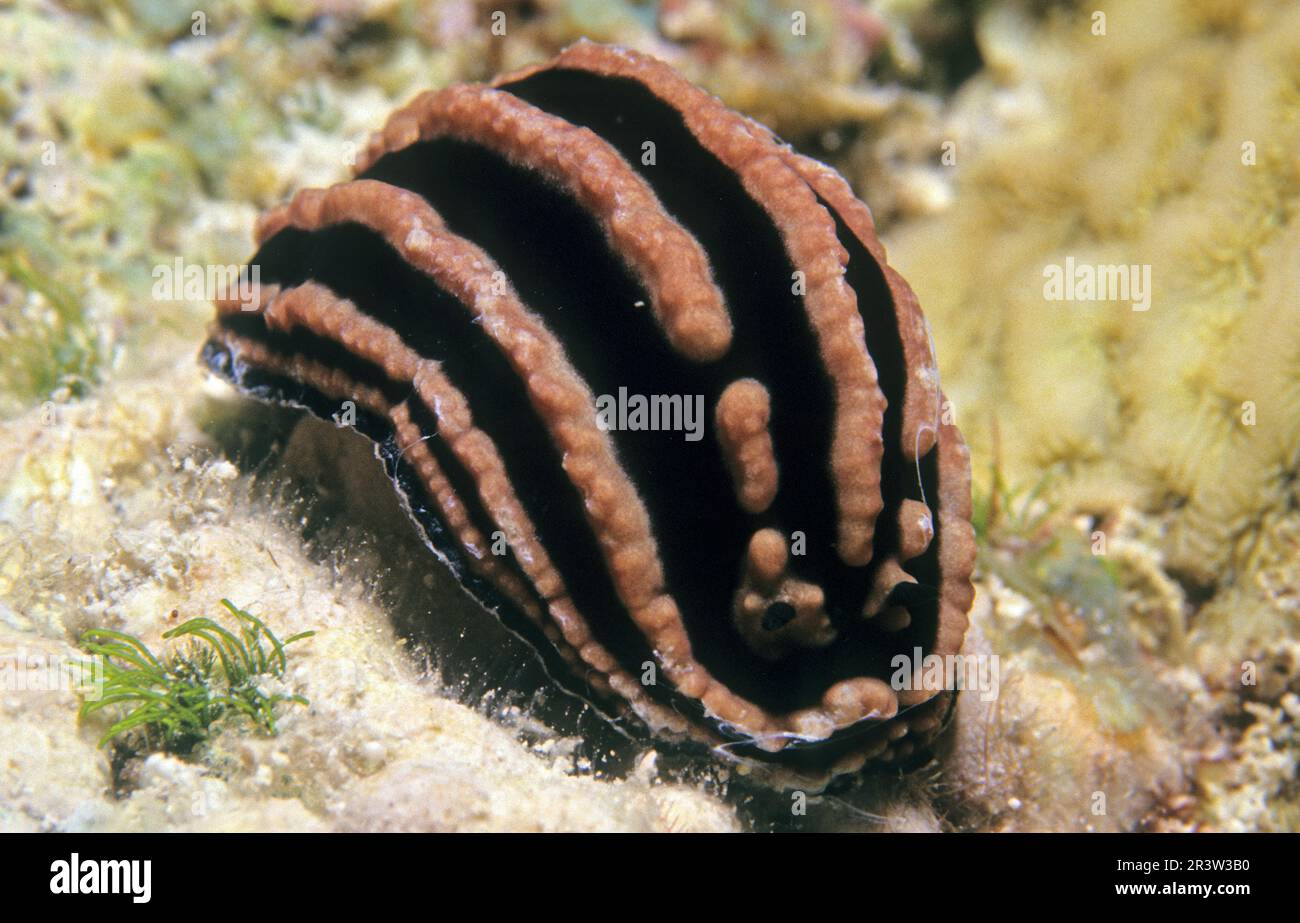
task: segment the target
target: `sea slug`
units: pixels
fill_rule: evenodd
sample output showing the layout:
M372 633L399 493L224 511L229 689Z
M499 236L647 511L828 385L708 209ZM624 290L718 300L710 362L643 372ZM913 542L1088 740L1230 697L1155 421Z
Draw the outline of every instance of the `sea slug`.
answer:
M202 361L247 394L351 422L372 440L430 546L473 595L534 644L562 679L613 711L635 716L659 737L701 743L781 777L823 778L923 752L949 713L953 691L900 684L896 657L958 654L966 632L973 558L968 451L945 410L929 332L910 287L888 265L869 212L835 171L801 155L651 57L583 41L547 63L493 81L423 94L394 114L370 142L351 182L297 194L259 221L255 299L220 303Z

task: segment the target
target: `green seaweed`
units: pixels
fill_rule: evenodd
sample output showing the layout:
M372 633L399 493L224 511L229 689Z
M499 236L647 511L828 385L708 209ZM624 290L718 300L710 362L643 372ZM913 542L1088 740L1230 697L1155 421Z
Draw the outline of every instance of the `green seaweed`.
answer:
M162 634L164 639L185 639L185 643L160 659L138 637L107 629L91 629L82 636L82 648L101 661L104 679L101 696L84 701L79 712L82 719L112 706L126 711L100 738L100 748L115 740L138 752L159 750L185 756L211 737L216 722L231 718L247 720L261 733L276 734L276 707L286 703L308 705L308 700L301 695L266 691L263 687L267 679L282 680L287 667L286 646L316 634L312 631L301 632L282 641L260 620L224 598L221 603L238 622L238 635L209 617L193 618Z

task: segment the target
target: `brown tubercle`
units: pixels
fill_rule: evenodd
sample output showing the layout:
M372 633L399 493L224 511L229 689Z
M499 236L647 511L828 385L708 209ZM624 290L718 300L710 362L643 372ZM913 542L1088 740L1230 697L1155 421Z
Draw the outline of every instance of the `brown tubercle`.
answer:
M751 378L732 383L723 392L717 403L715 415L720 443L734 481L738 502L748 513L760 513L769 507L777 492L778 472L769 428L770 416L770 396L763 384Z

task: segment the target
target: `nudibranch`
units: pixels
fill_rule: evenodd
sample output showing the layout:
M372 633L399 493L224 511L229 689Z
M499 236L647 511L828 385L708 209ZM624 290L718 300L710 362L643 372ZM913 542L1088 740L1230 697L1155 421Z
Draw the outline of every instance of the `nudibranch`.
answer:
M930 332L909 286L887 263L869 211L835 170L803 156L652 57L582 41L547 63L478 84L422 94L394 114L368 143L351 182L300 192L258 221L255 299L221 302L201 360L245 394L351 422L371 440L429 546L473 596L536 647L563 681L614 713L633 717L659 738L695 742L784 778L824 779L924 751L947 719L954 693L923 681L921 658L959 654L967 629L973 554L968 450L944 411Z

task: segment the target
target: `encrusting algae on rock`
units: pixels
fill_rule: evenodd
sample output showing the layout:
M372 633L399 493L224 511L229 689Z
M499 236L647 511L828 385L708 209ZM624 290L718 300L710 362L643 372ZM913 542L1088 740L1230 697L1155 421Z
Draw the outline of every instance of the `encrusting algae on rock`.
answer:
M1152 646L1140 675L1200 688L1180 724L1166 713L1163 733L1186 744L1191 791L1209 800L1206 824L1231 826L1213 788L1198 792L1197 768L1212 766L1194 744L1199 732L1184 723L1201 708L1200 723L1250 691L1242 676L1300 628L1298 530L1300 520L1300 177L1300 10L1294 4L1134 1L1107 5L1102 28L1082 9L1048 13L1038 22L1016 4L993 6L978 22L987 69L960 92L948 117L957 150L954 205L939 217L896 228L892 249L943 336L938 352L958 421L971 438L977 484L989 490L991 465L1005 482L1034 483L1048 470L1056 509L1089 514L1074 537L1140 597L1108 617L1133 619ZM1146 299L1052 301L1046 286L1056 270L1117 265L1141 268L1151 281ZM1276 784L1252 797L1295 800L1293 787ZM1117 691L1141 698L1127 682Z
M216 735L193 763L156 753L128 768L121 799L110 795L110 753L96 747L105 725L77 720L78 697L72 690L4 690L0 735L5 741L0 826L10 830L452 829L457 830L730 830L737 826L733 811L699 788L575 773L573 747L541 728L536 754L497 718L457 703L440 681L405 650L390 618L372 598L381 563L374 538L342 537L353 558L310 556L288 513L268 515L268 498L248 489L234 466L197 447L207 440L175 407L200 408L206 402L187 358L160 382L108 386L81 406L64 408L60 427L44 427L37 415L6 423L0 465L4 520L26 526L0 535L0 650L6 655L82 659L75 641L92 624L130 632L160 650L161 633L178 624L167 613L195 614L203 600L236 594L285 636L316 628L309 645L295 646L287 678L312 704L280 712L276 736L226 732ZM446 618L455 620L455 599L447 597Z
M1034 32L1007 7L981 21L991 48L999 47L998 32L1017 29L1016 58L991 65L956 101L952 123L972 123L993 96L1007 113L1003 126L976 126L959 142L958 201L944 216L898 230L895 243L935 325L957 330L960 348L938 346L958 416L973 433L977 457L997 457L1007 480L1024 481L1057 464L1064 468L1057 499L1078 509L1101 511L1128 503L1167 516L1167 567L1203 588L1244 582L1287 549L1275 539L1295 504L1300 430L1300 366L1296 204L1300 199L1300 12L1291 4L1260 2L1235 5L1145 1L1116 4L1108 14L1106 36L1093 36L1081 17L1063 17ZM1052 302L1044 294L1044 272L1070 258L1080 265L1140 264L1154 279L1147 310L1131 310L1129 303Z

